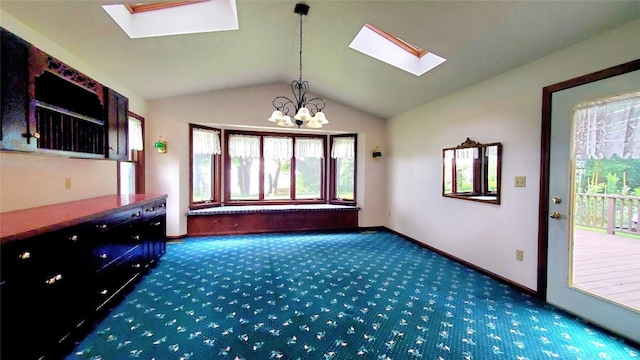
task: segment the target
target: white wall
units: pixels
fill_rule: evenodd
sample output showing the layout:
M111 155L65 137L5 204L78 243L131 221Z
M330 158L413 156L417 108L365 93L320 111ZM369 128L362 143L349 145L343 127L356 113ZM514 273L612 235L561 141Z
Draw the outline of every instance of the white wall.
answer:
M186 234L186 214L189 203L189 138L188 123L194 123L220 127L241 126L245 129L263 130L272 124L266 120L272 112L271 102L275 96L291 94L289 86L284 84L272 84L149 101L149 123L146 129L146 148L151 149L155 141L161 136L168 142L168 150L165 154L149 151L146 158L147 163L146 184L148 192L169 194L167 227L168 235L173 236ZM358 133L357 202L361 209L359 213L359 226L380 226L385 224L386 216L386 137L384 120L345 106L324 97L327 102L325 113L330 123L321 130L335 132ZM375 146L379 146L384 156L374 160L371 155ZM282 131L284 129L271 126L271 130Z
M117 193L117 165L116 161L81 159L73 159L50 156L40 156L22 153L0 152L0 212L8 211ZM0 11L1 26L37 47L104 85L112 88L129 98L130 110L142 116L146 115L146 102L136 95L53 42L45 36L22 23L5 11ZM65 178L71 178L71 190L65 188Z
M538 60L397 116L388 121L389 163L389 208L391 214L388 225L392 229L478 266L530 289L537 290L537 253L541 115L541 95L543 87L595 71L640 58L640 19L603 34L544 57ZM503 142L501 206L441 197L442 163L442 148L456 146L468 137L478 142ZM527 186L523 188L514 188L514 176L526 176ZM524 250L524 262L515 259L516 248Z

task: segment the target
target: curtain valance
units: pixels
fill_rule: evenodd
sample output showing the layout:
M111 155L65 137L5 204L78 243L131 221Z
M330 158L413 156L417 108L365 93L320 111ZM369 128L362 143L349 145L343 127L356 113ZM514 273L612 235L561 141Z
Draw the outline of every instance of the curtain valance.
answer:
M295 157L298 159L320 159L324 158L324 143L322 139L310 138L297 138L296 140Z
M193 131L193 154L202 154L206 155L221 154L221 149L219 131L213 130L194 128Z
M274 137L264 136L264 159L282 159L286 160L290 159L293 155L293 139L289 137Z
M331 153L331 157L335 159L354 159L355 155L355 137L334 137Z
M230 157L250 158L259 159L260 157L260 136L234 135L229 135L229 139L228 150Z

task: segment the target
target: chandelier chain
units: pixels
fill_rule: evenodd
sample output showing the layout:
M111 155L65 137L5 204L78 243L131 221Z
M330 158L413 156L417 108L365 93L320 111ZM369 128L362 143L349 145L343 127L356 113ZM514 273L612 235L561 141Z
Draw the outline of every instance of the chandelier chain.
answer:
M302 28L302 21L303 15L304 14L300 13L300 48L299 53L300 63L299 61L300 66L299 70L300 74L299 79L301 83L302 80L302 59L303 61L302 54L303 39Z

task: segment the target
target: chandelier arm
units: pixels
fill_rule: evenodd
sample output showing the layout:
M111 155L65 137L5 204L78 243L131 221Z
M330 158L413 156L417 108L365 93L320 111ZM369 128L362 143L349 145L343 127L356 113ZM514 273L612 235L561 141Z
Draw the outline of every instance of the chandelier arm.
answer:
M296 111L305 106L306 102L306 95L309 89L309 85L307 81L298 81L294 80L291 84L291 89L295 99L295 103L297 107Z
M318 98L313 98L307 101L305 107L307 107L311 113L312 117L315 113L320 112L324 109L326 105L325 101L321 98L317 97Z
M291 116L295 115L295 111L297 111L295 103L290 99L286 97L282 96L279 96L273 99L272 105L273 105L275 109L280 111L285 115ZM291 108L295 109L294 110L293 115L291 112Z

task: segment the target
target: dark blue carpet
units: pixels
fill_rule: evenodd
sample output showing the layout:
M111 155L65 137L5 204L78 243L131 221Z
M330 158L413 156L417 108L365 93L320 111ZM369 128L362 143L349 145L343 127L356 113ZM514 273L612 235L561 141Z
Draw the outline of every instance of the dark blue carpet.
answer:
M582 359L640 359L640 351L551 306L546 306L512 288L387 232L373 233L301 234L278 234L198 238L171 245L157 267L139 283L130 295L69 355L69 359L235 359Z

